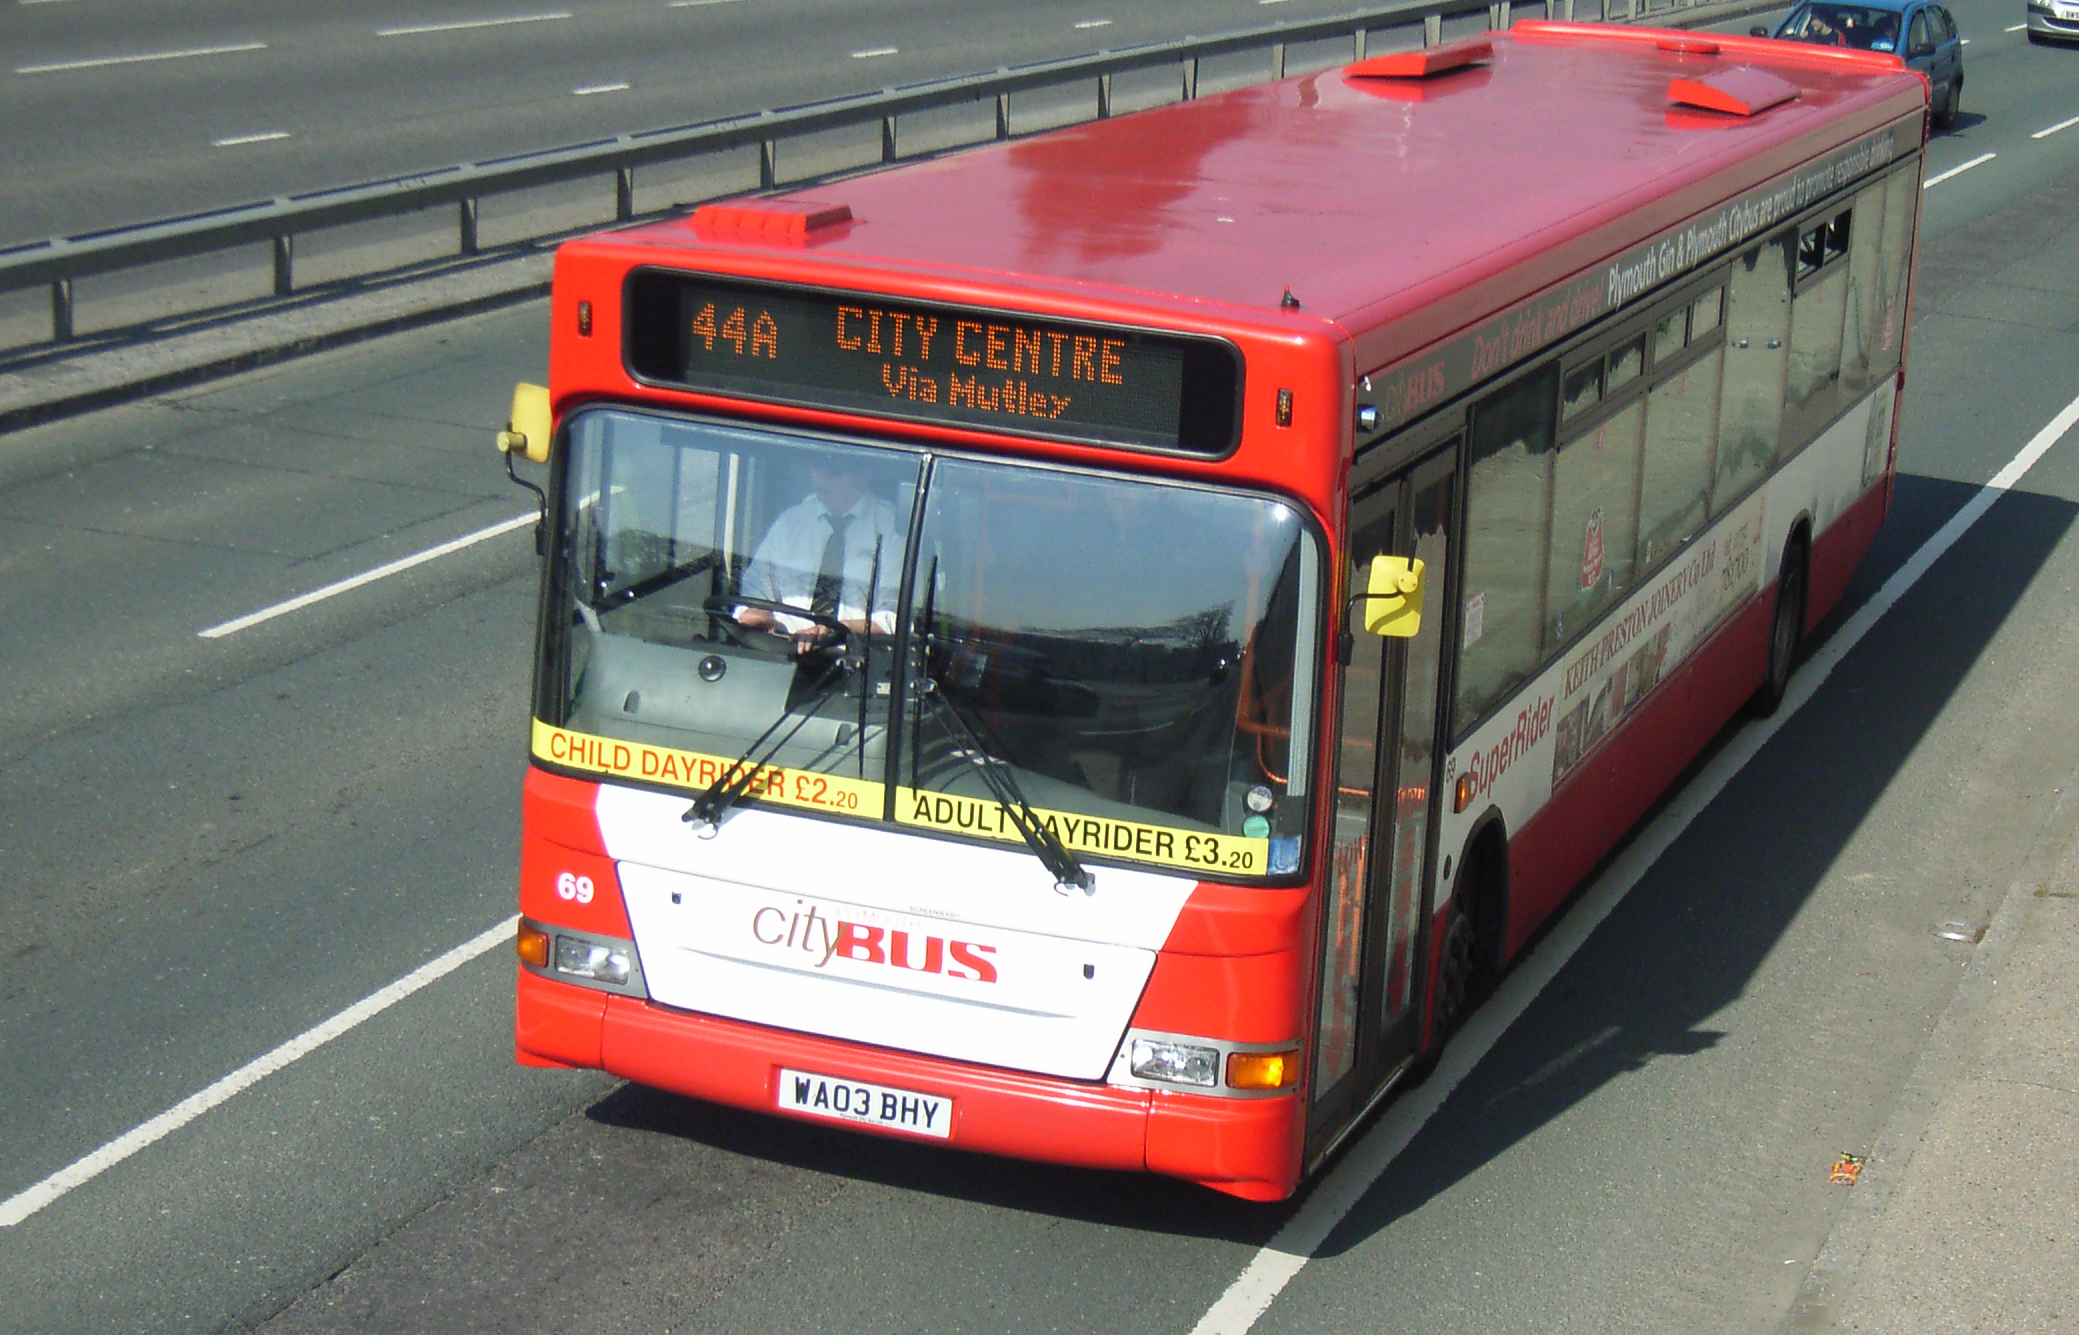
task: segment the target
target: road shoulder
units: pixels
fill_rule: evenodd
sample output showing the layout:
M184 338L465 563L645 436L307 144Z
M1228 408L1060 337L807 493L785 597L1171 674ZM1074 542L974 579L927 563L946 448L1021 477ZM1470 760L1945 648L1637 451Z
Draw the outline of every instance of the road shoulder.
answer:
M1994 1331L2009 1335L2070 1330L2079 1317L2079 1034L2072 1025L2073 980L2079 976L2079 803L2069 780L2033 863L2050 871L2014 883L1996 912L1926 1050L1804 1287L1786 1330L1802 1335L1825 1330L1875 1335Z

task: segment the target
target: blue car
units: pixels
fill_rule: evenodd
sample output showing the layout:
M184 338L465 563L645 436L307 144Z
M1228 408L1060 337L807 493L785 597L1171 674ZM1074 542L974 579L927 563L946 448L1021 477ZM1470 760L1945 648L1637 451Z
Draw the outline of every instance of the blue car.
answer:
M1921 0L1861 0L1857 3L1838 3L1833 0L1809 0L1796 6L1771 33L1765 26L1751 29L1752 35L1900 54L1908 67L1924 74L1930 81L1933 116L1937 127L1948 128L1957 116L1963 87L1962 40L1953 17L1943 5Z

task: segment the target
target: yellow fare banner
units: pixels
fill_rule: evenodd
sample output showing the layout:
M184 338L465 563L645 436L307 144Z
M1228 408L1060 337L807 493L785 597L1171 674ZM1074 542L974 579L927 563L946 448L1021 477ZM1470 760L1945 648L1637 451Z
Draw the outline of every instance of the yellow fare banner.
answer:
M532 731L532 752L538 758L560 766L608 776L676 786L697 791L711 786L731 767L733 759L596 736L563 729L534 720ZM878 782L769 764L759 768L750 780L745 795L779 805L879 819L882 813L884 787Z
M1204 875L1258 876L1268 869L1268 839L1187 830L1035 807L1035 815L1073 853L1142 861ZM582 733L533 721L531 750L537 758L561 767L606 776L674 786L696 792L713 785L729 768L733 759ZM883 809L884 786L878 782L766 764L751 777L745 795L775 805L878 819ZM905 826L1022 844L1017 825L997 801L898 787L896 820Z
M1190 831L1111 818L1034 808L1034 815L1072 852L1145 861L1205 875L1262 875L1267 868L1269 840L1236 835ZM1017 825L998 801L900 787L896 791L896 819L905 825L1017 843L1024 842Z

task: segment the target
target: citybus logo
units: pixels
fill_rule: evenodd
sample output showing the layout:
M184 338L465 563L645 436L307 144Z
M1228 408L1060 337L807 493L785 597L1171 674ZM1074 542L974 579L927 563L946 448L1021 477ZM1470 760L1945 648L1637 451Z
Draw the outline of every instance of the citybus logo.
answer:
M817 906L798 900L792 913L769 904L752 913L750 925L752 936L762 945L800 951L812 958L812 968L823 969L835 958L860 964L900 969L986 984L998 982L997 966L989 957L998 952L996 946L858 923L823 914Z

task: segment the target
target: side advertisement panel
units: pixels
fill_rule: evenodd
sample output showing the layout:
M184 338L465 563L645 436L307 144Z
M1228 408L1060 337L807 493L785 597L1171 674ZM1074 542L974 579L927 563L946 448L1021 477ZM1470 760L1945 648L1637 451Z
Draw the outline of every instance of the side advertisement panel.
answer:
M1444 815L1441 851L1455 856L1481 815L1498 807L1509 831L1519 830L1677 665L1692 655L1727 617L1762 588L1769 488L1761 488L1733 509L1553 662L1501 710L1474 730L1447 756L1445 792L1453 797L1469 789L1461 810ZM1449 888L1440 881L1436 902L1439 907Z

